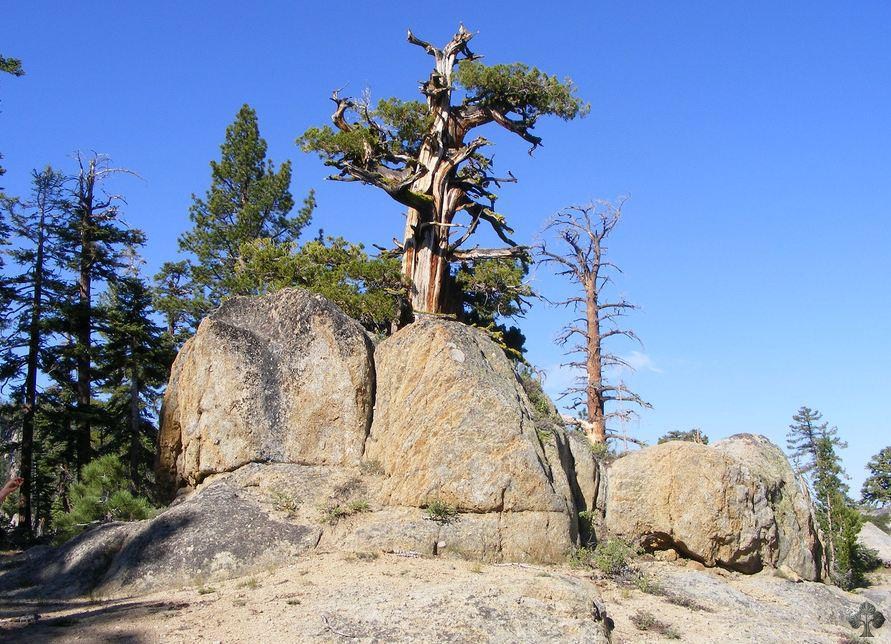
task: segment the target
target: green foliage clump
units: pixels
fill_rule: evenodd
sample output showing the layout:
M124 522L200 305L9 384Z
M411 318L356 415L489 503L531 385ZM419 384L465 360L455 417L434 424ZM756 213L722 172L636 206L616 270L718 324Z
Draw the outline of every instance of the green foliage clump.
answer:
M261 295L287 287L298 286L324 296L336 304L348 315L357 320L370 330L385 331L393 320L398 319L407 290L403 280L399 261L391 257L371 257L367 255L362 244L352 244L341 238L328 237L327 241L316 239L297 248L295 244L281 244L269 239L256 239L242 245L235 269L232 293L239 295Z
M423 506L425 510L428 519L442 523L448 523L452 521L457 517L458 511L456 507L439 499L434 499L429 501Z
M594 566L602 572L608 575L619 575L628 569L633 559L640 554L639 549L624 540L612 538L598 544L594 550L591 561Z
M565 120L570 120L588 113L591 107L576 96L576 88L571 79L562 80L522 63L486 65L476 60L464 60L459 64L456 80L468 93L468 102L498 109L504 112L516 112L526 120L533 121L542 115L553 115Z
M375 459L370 460L364 460L360 462L360 471L364 474L375 476L382 475L385 473L384 467L380 461Z
M345 504L330 503L323 508L323 516L326 523L333 525L337 523L340 519L351 516L355 514L367 512L371 511L369 503L365 500L360 499L351 501Z
M640 554L640 549L622 539L612 538L597 544L594 548L586 547L576 548L570 555L570 564L579 567L594 567L610 577L616 577L630 572L632 560Z
M55 513L54 520L58 540L63 541L79 533L91 523L99 521L130 521L150 518L156 512L146 498L134 495L128 488L128 481L126 469L115 455L106 455L93 460L84 467L78 482L72 484L69 489L70 511Z
M661 444L670 441L683 441L692 442L704 445L709 445L709 438L699 428L695 428L686 431L678 430L671 430L657 440Z
M506 318L521 317L528 305L528 298L533 296L532 288L523 281L528 272L528 263L518 259L486 259L471 264L463 263L456 269L455 284L462 296L463 319L469 324L485 329L512 360L523 361L525 338L517 327L507 325L497 321Z
M544 390L541 379L533 370L527 367L520 367L517 371L520 382L536 413L541 418L556 418L558 415L556 408Z
M269 493L269 499L274 509L290 516L295 515L300 505L300 500L294 495L286 491L278 490L274 490Z
M870 473L863 485L861 493L862 501L866 504L883 507L891 503L891 445L884 448L871 458L867 466Z

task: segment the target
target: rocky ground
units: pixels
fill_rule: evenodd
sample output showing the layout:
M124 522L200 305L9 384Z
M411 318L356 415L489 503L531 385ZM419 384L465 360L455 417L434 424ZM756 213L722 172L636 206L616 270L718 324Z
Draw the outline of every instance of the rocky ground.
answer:
M92 598L46 603L35 600L6 600L0 608L0 640L12 642L283 642L287 641L358 642L425 641L436 642L603 642L602 622L597 619L604 607L614 626L612 642L661 642L676 639L693 642L854 642L855 631L846 624L846 616L864 597L811 582L794 583L769 574L747 575L715 569L702 570L699 565L641 561L638 566L648 583L619 582L566 566L519 564L483 564L455 559L415 558L396 555L331 554L309 558L292 565L218 583L206 584L197 578L191 587L130 598ZM891 577L885 572L865 594L886 613L891 616ZM875 642L891 641L891 627L879 629Z

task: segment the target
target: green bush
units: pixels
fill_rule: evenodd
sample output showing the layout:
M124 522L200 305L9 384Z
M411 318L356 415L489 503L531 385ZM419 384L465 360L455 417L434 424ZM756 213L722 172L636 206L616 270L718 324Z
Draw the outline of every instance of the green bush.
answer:
M628 570L632 561L639 553L639 549L622 539L610 539L598 544L591 552L589 548L588 564L596 568L607 575L616 576L623 574Z
M69 488L70 512L56 511L52 519L56 530L56 541L61 542L81 533L89 524L99 521L127 521L147 519L154 515L155 510L146 498L134 495L128 488L129 482L125 469L116 456L108 455L93 460L84 467L79 480Z
M345 504L330 503L322 508L323 516L324 521L330 525L336 524L340 519L354 515L359 513L370 512L371 510L369 503L363 499L358 499Z
M457 508L438 499L433 499L424 506L428 519L442 523L448 523L455 519L458 513Z

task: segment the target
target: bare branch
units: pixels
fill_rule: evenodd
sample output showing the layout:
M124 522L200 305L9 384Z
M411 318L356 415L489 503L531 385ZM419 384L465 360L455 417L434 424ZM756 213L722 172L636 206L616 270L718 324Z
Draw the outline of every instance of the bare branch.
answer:
M528 247L522 246L512 246L514 247L491 249L486 249L475 247L473 249L452 251L451 255L452 259L460 261L489 259L512 258L517 259L522 258L528 255Z

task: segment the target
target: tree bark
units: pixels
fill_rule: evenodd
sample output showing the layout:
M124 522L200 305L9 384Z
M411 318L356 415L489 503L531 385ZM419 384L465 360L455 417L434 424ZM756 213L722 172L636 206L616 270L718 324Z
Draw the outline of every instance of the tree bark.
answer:
M602 444L606 442L606 432L605 409L603 394L603 370L599 311L597 287L597 273L589 274L585 283L586 301L587 341L586 352L586 373L588 381L586 392L586 406L591 429L588 433L588 437L592 444Z

